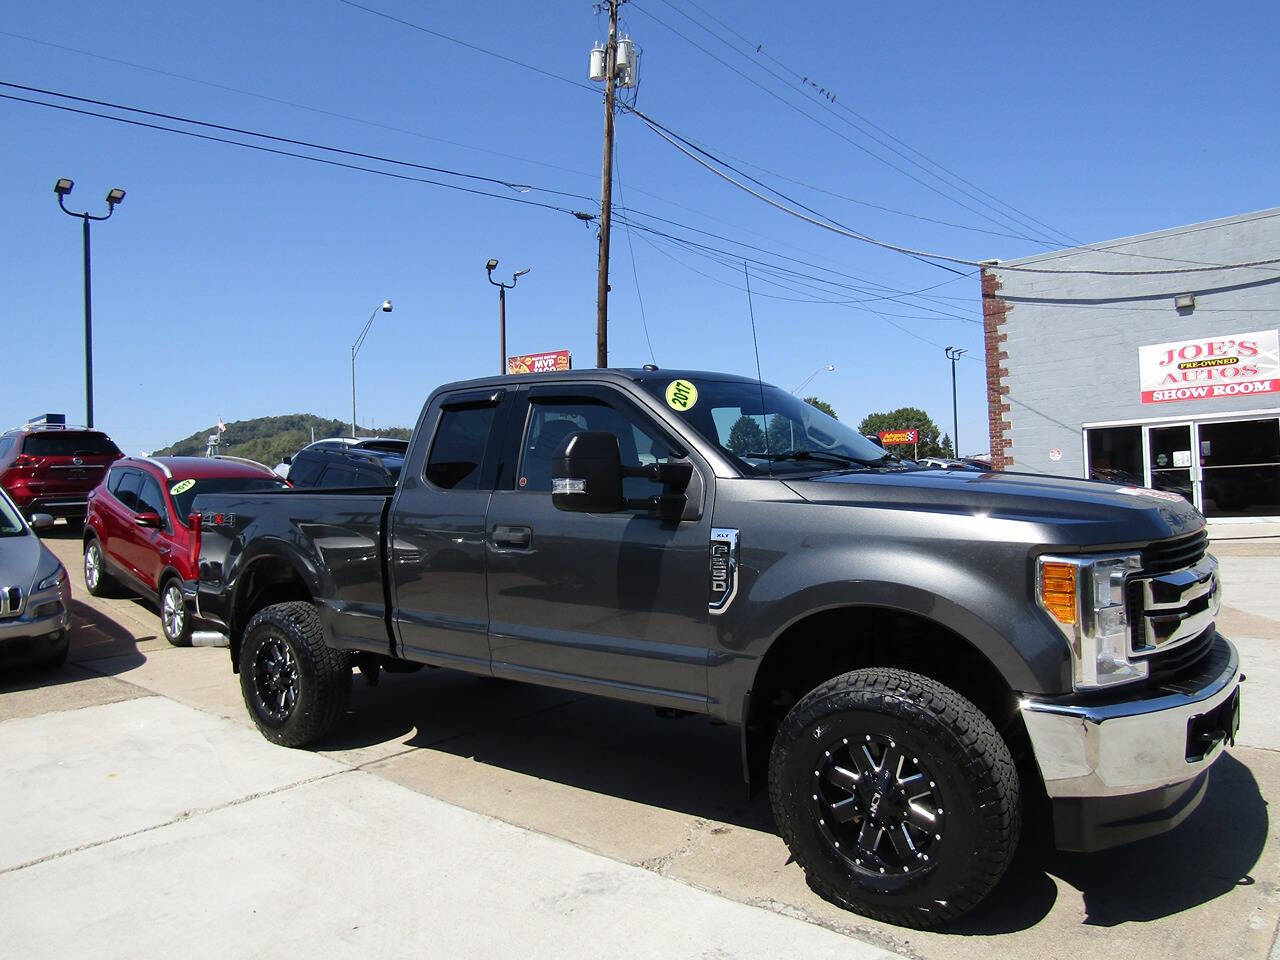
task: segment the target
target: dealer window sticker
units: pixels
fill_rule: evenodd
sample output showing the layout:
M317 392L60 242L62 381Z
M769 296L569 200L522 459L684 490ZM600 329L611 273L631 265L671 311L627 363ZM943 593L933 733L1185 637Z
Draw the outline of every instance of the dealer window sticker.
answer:
M682 379L678 379L671 382L668 386L665 393L666 402L671 408L679 412L686 412L696 404L698 397L697 387L692 382Z
M177 496L186 492L195 486L196 480L191 478L176 483L169 490L170 495Z
M1171 492L1142 487L1116 487L1113 492L1120 494L1134 496L1144 496L1176 503L1187 503L1186 498L1179 494Z

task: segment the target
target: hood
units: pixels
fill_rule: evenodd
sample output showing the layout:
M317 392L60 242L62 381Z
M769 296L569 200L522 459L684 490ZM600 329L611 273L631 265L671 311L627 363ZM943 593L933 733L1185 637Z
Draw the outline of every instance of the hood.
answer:
M16 586L21 588L24 596L29 594L36 580L37 571L47 568L50 573L56 568L58 562L35 534L0 537L0 589Z
M1136 544L1194 533L1204 527L1204 517L1179 494L1098 481L1018 473L923 470L903 472L855 472L823 475L809 479L785 481L798 494L810 502L904 510L921 513L962 514L1039 524L1056 529L1046 532L1044 542L1084 546Z

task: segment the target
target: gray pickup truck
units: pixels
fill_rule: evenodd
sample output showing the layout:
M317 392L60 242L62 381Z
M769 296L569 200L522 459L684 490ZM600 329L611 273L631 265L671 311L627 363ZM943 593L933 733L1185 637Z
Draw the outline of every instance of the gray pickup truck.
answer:
M775 387L735 376L645 367L477 380L440 387L424 406L395 489L199 495L199 580L186 584L193 615L225 631L248 710L267 739L296 748L324 738L347 711L354 667L367 677L426 664L614 697L739 726L746 782L768 788L778 830L818 894L862 914L917 928L937 925L970 911L1000 880L1018 844L1025 808L1050 810L1055 844L1066 850L1097 850L1172 829L1201 803L1211 766L1239 728L1241 671L1236 650L1214 629L1221 587L1201 515L1177 494L1105 483L1022 474L921 470L895 459L850 428Z

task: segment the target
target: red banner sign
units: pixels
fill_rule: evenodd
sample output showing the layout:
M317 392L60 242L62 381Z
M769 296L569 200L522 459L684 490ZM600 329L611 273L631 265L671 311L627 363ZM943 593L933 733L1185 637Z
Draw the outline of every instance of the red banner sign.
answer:
M569 350L560 350L538 354L513 356L507 358L507 374L519 374L543 372L567 370L571 369L571 356Z
M919 439L918 430L912 429L910 430L884 431L880 431L877 435L883 445L894 445L917 444Z

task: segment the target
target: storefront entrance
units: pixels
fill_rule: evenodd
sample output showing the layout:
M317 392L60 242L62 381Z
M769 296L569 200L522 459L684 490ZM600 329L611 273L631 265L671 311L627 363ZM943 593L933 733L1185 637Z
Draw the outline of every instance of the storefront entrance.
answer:
M1136 486L1147 486L1181 494L1211 519L1254 518L1280 519L1280 417L1273 415L1231 419L1219 418L1184 421L1155 421L1143 423L1086 425L1084 430L1086 474L1094 479Z

